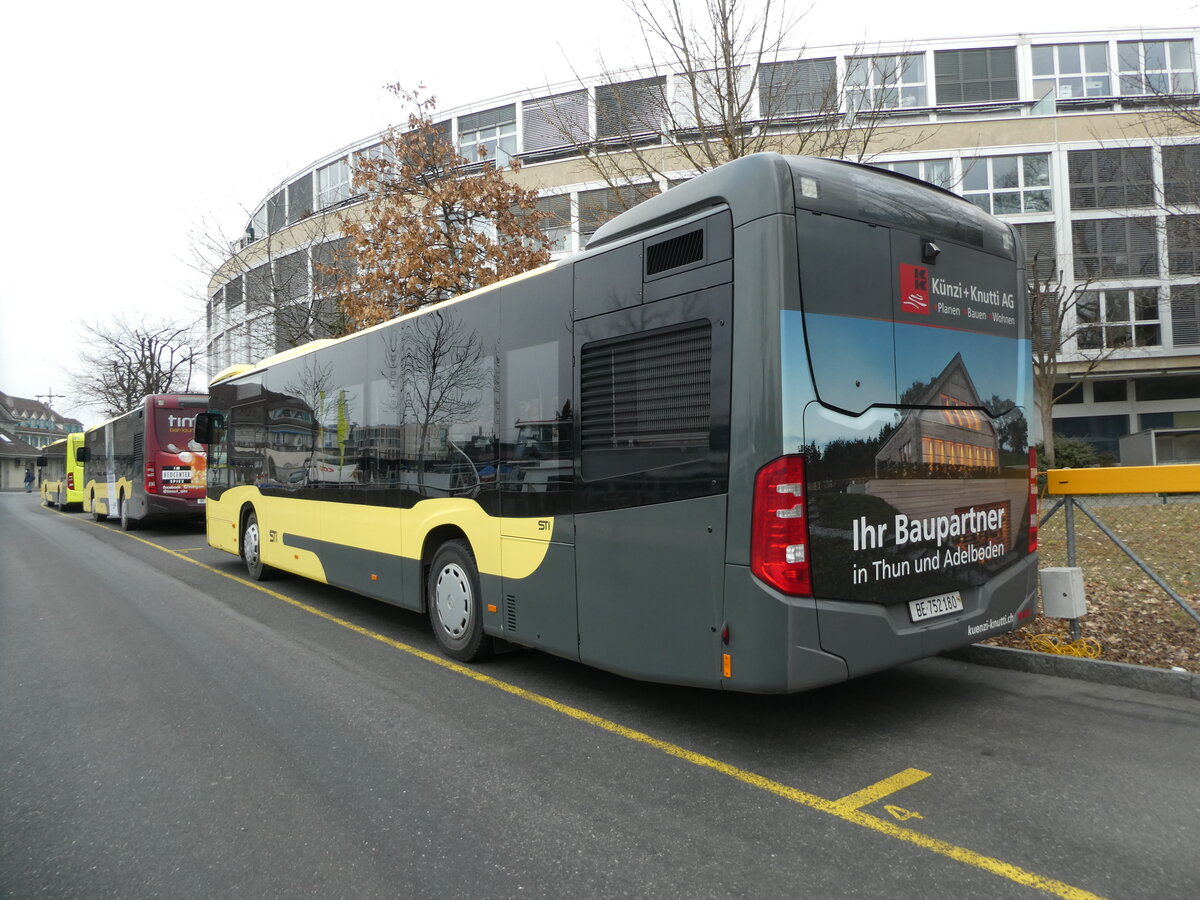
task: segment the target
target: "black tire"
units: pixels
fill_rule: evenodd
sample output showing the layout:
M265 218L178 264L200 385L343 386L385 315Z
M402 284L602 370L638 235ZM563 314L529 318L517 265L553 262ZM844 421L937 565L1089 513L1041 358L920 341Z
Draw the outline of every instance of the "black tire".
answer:
M485 636L482 626L482 607L478 573L470 547L464 541L454 540L441 545L434 556L428 573L426 593L428 613L435 638L445 655L456 660L469 662L491 655L493 642Z
M91 506L93 519L97 522L102 522L107 519L107 515L99 512L94 495L91 496Z
M244 517L242 529L239 552L245 564L250 578L255 581L263 581L272 577L275 570L263 563L261 557L261 537L255 512L252 510Z
M119 514L121 527L123 531L130 532L138 529L140 524L138 520L130 518L128 508L129 504L123 494L119 500Z

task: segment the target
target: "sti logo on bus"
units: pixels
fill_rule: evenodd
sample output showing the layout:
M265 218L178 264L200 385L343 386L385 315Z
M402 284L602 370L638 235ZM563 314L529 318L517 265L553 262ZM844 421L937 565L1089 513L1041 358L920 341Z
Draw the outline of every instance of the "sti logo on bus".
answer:
M900 264L900 297L902 310L909 313L925 315L930 315L929 290L929 277L927 268L906 264Z

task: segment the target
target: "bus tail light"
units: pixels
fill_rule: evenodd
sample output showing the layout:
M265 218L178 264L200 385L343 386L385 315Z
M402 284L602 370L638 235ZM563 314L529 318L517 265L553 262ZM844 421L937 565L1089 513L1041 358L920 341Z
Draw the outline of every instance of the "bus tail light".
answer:
M1031 447L1029 451L1030 484L1029 505L1029 524L1028 553L1036 552L1038 545L1038 477L1037 454L1036 449Z
M67 488L70 492L75 490L75 480L73 472L69 472L66 479Z
M145 468L144 478L145 490L149 493L157 493L156 467L151 463L146 463Z
M751 570L755 576L784 593L797 596L812 596L812 587L807 520L804 461L802 456L783 456L764 466L756 476L754 491L751 544Z

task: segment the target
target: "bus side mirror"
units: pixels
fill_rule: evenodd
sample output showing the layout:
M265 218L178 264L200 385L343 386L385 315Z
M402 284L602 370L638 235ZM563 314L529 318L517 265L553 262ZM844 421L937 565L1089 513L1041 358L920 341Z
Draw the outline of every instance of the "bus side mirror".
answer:
M194 439L201 444L208 445L216 442L216 431L225 426L222 414L211 412L203 412L196 415L194 430Z
M90 461L91 454L89 448L85 446L81 446L77 448L75 455L75 459L77 463L85 463Z
M36 466L40 468L47 466L48 462L47 457L43 456L39 456L36 461Z

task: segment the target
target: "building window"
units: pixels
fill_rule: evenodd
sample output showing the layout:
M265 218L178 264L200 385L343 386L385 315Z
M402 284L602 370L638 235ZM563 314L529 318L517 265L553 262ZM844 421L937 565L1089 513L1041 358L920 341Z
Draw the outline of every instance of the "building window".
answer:
M1166 223L1167 243L1170 275L1183 275L1200 274L1200 216L1168 216Z
M286 226L286 193L285 189L279 189L266 203L269 233L274 233Z
M320 210L348 200L351 196L350 187L350 172L347 159L343 158L318 169L316 173L317 189L317 205Z
M1072 209L1106 209L1135 206L1148 206L1154 204L1150 148L1069 151L1068 166Z
M237 306L243 302L243 277L239 275L227 282L224 288L225 296L225 305L227 309Z
M836 111L838 106L836 83L836 60L831 58L773 63L764 65L759 69L758 86L760 101L760 114L762 118L774 118Z
M509 105L478 113L460 116L458 120L459 152L469 163L492 159L500 166L508 166L512 157L516 152L516 126L515 105Z
M274 265L274 291L278 301L288 301L300 299L309 293L310 286L308 257L307 253L300 251L276 258Z
M847 86L848 104L852 110L908 109L927 106L927 97L924 53L896 55L848 57L847 62Z
M935 78L938 106L1019 99L1015 47L935 51Z
M538 210L546 214L541 222L541 226L547 237L546 248L553 253L567 250L571 229L571 210L570 195L563 194L538 198L536 205Z
M312 176L310 172L287 185L287 221L289 225L308 217L313 213L313 197Z
M637 135L656 135L662 132L664 114L666 110L665 77L659 76L620 83L598 85L595 90L597 138L625 138Z
M1031 282L1035 280L1040 284L1058 281L1060 272L1056 250L1055 224L1048 223L1020 223L1014 225L1024 247L1027 277Z
M1052 91L1058 99L1064 100L1091 97L1104 97L1112 95L1108 59L1108 45L1104 43L1086 43L1033 46L1032 51L1035 99L1040 99Z
M1159 295L1157 287L1140 289L1114 289L1083 292L1077 305L1076 312L1080 327L1076 344L1080 350L1159 346L1161 342L1159 314Z
M659 192L656 184L648 184L607 188L580 192L578 196L579 204L579 228L582 246L586 242L599 227L619 214Z
M937 159L933 160L901 161L875 164L881 168L928 182L947 189L951 188L954 182L949 159Z
M1155 219L1148 217L1078 221L1072 222L1073 254L1076 278L1086 278L1132 276L1157 276L1158 269Z
M1159 95L1173 93L1193 93L1196 88L1194 65L1191 39L1174 41L1122 41L1118 43L1118 62L1120 74L1120 93L1125 96Z
M251 311L272 308L273 294L269 262L253 268L245 273L245 297L248 315Z
M1030 212L1046 212L1052 210L1048 154L990 157L964 161L962 193L965 198L986 211L997 215Z
M1174 346L1200 346L1200 285L1173 285L1171 289L1171 306L1172 338Z
M1166 202L1173 205L1188 204L1200 204L1200 146L1192 144L1183 146L1165 147L1162 151L1162 156L1164 179L1164 193Z
M555 148L571 146L586 142L588 138L588 101L585 89L523 103L522 152L529 153Z
M1110 402L1127 402L1127 382L1123 380L1092 380L1093 401L1097 403Z
M265 204L257 209L252 217L247 231L247 235L252 241L261 239L269 234L268 227L268 220L267 205Z

